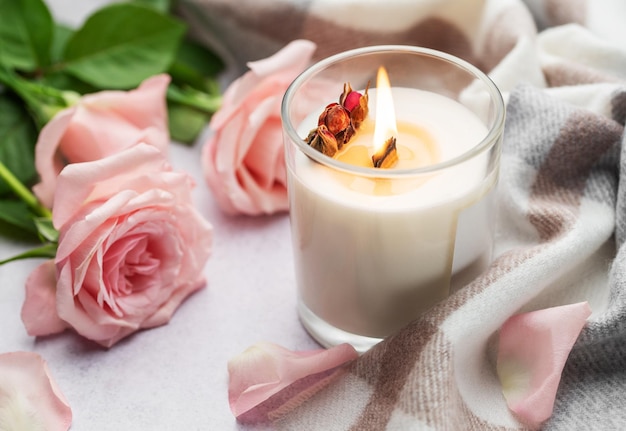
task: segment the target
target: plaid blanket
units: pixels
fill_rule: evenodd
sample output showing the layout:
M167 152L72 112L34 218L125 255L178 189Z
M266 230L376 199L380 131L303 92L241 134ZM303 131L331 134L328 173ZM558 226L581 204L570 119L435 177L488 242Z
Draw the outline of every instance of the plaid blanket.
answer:
M504 0L328 1L182 0L178 10L192 26L198 37L221 53L236 75L244 70L246 61L267 56L295 38L306 38L318 43L318 58L352 47L388 43L419 45L446 51L471 61L489 74L506 96L507 114L499 188L496 259L484 274L395 335L387 339L337 373L307 401L284 404L272 425L278 428L296 430L515 430L524 428L508 411L494 365L494 335L505 321L515 313L586 300L593 310L565 365L551 418L542 427L546 430L626 429L626 180L626 162L620 158L626 141L624 130L626 118L626 2L603 0Z

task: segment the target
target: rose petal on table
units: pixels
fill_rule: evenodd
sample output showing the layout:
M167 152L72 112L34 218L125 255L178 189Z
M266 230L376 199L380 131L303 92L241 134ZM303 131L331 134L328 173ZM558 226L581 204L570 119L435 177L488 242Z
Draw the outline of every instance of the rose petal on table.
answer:
M24 301L21 312L21 317L28 334L32 336L41 336L53 334L63 331L68 325L58 316L56 305L56 268L53 260L48 260L37 267L33 270L27 279L25 285L26 292Z
M292 351L275 344L263 342L252 346L228 362L229 380L229 401L232 412L239 420L245 414L280 392L306 377L319 375L319 379L312 379L306 382L305 387L301 388L294 394L299 396L299 402L305 400L302 396L305 391L307 397L312 395L316 390L309 390L322 380L328 379L328 372L358 357L358 354L350 344L342 344L329 349L321 349L309 351L297 352ZM253 421L262 418L263 414L247 416ZM289 401L293 401L296 396L291 396Z
M0 428L10 430L33 430L64 431L68 430L72 421L72 414L70 406L50 374L46 363L40 355L30 352L12 352L0 354Z
M508 406L521 421L533 428L539 427L552 413L556 394L565 362L591 311L587 302L572 304L524 313L513 316L506 321L500 330L497 363L497 370Z

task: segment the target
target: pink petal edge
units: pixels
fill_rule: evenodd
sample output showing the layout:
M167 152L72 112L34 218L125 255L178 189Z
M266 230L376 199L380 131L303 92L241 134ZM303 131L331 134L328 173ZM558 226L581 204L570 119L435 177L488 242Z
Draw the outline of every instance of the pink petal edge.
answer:
M294 352L272 343L261 342L254 345L228 362L229 380L229 402L231 410L235 416L239 417L302 378L330 370L358 357L356 350L350 344L342 344L331 348L300 352Z
M500 331L497 364L498 375L503 387L503 392L509 407L519 420L529 427L536 429L551 416L562 371L571 350L591 313L588 302L577 303L524 313L513 316L504 323Z
M16 396L29 401L27 416L37 424L44 424L46 430L53 431L67 431L70 427L72 420L72 412L68 402L51 375L46 362L40 355L32 352L18 351L0 354L0 381L4 385L3 389L7 391L4 396ZM5 409L0 409L1 415ZM4 423L1 416L0 423ZM35 417L30 416L33 412Z
M56 304L56 268L53 260L48 260L37 267L33 270L27 279L25 285L26 292L24 301L21 312L21 317L28 334L32 336L40 336L49 335L61 332L67 328L67 324L58 316Z
M296 70L304 70L317 47L315 43L311 41L303 39L297 39L289 43L273 55L267 58L250 62L247 65L253 72L260 76L269 76L283 70L292 68Z

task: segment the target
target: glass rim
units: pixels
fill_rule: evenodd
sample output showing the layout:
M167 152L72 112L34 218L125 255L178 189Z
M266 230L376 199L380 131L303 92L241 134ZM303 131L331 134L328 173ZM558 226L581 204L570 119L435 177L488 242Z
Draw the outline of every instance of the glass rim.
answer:
M349 50L326 58L310 66L297 76L287 89L283 97L281 105L281 118L284 130L291 141L306 155L317 162L337 170L366 177L381 178L395 178L425 174L432 174L460 164L477 156L495 144L502 135L505 119L505 106L501 92L492 80L482 71L467 61L448 53L428 48L406 45L376 45ZM450 159L430 165L417 168L401 169L380 169L353 165L333 158L326 155L306 144L305 140L299 136L288 114L288 108L297 90L308 80L319 72L334 64L352 57L384 53L417 54L435 58L450 63L467 72L484 84L495 107L495 118L485 137L470 149L459 155Z

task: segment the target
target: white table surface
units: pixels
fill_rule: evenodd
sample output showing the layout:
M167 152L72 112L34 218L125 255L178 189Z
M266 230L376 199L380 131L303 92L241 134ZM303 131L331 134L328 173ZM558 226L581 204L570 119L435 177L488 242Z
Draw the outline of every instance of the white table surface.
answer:
M294 350L320 348L307 334L297 319L295 283L288 214L265 217L229 217L219 211L203 179L199 159L201 147L199 143L190 149L178 143L170 146L170 159L175 169L188 171L197 181L194 197L197 207L214 227L213 252L205 269L207 287L188 298L177 311L168 325L136 333L107 350L69 331L54 336L37 338L28 336L20 319L20 312L24 297L24 284L29 272L41 262L33 259L0 266L0 353L22 350L38 352L47 361L53 376L70 403L73 413L72 430L84 431L117 430L234 430L247 428L237 424L229 409L227 395L227 360L260 340L275 342ZM108 2L104 0L46 0L56 18L76 26L93 10ZM27 245L0 238L0 257L6 257L27 249Z

